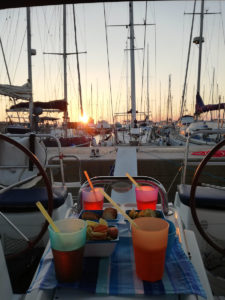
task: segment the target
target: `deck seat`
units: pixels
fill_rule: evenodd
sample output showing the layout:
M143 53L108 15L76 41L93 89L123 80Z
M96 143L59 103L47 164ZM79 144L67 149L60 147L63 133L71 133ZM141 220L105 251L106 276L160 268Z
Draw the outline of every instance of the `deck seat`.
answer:
M195 199L197 208L214 209L220 209L225 210L225 191L209 187L205 187L199 186L196 189ZM178 184L178 192L181 202L185 205L190 206L190 197L191 185L184 184L180 184L179 186Z
M45 187L34 187L36 188L24 189L16 189L10 190L0 195L0 212L21 212L34 211L38 210L35 202L40 201L47 210L48 204L48 200L47 191ZM55 187L51 190L53 190L53 197L54 209L55 209L62 205L65 201L68 194L67 188L64 186L61 187Z

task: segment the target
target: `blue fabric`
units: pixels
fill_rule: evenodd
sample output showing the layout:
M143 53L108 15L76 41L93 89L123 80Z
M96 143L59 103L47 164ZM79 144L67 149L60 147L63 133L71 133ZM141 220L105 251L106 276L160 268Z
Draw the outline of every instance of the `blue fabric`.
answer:
M28 189L13 189L6 192L0 195L0 211L19 211L38 210L35 202L40 201L45 208L48 208L48 200L47 189L44 187L36 187ZM60 206L65 202L68 192L66 187L62 186L63 187L55 187L52 189L53 193L53 202L54 208L58 208Z
M169 257L166 258L165 270L162 280L153 283L140 280L137 276L135 270L135 266L132 243L131 237L120 237L120 238L115 250L111 257L97 258L88 257L83 260L83 272L81 280L73 284L60 284L56 282L52 253L50 247L41 260L36 277L28 291L29 292L36 288L45 289L51 289L57 287L63 287L65 286L83 290L92 293L115 295L152 295L175 294L195 294L206 298L206 294L200 282L197 274L192 264L184 252L178 239L176 238ZM129 231L129 226L127 223L127 231Z
M213 188L207 187L198 186L196 190L195 201L196 203L196 207L200 208L211 209L220 209L225 210L225 191ZM184 184L180 184L179 186L178 184L178 191L180 199L182 203L188 206L190 206L190 199L191 185Z

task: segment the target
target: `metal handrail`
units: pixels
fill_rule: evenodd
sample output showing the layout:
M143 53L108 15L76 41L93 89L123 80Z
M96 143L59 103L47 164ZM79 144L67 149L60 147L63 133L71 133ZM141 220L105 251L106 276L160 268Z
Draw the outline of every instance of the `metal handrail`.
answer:
M147 185L157 187L159 188L159 193L161 201L161 205L163 213L167 215L171 213L169 210L168 205L168 196L166 191L164 187L159 181L154 178L146 176L135 176L137 177L133 177L135 181L141 185ZM126 177L118 176L98 176L91 178L91 181L94 186L99 185L99 186L103 186L107 184L109 185L118 182L129 182L130 184L130 180L125 176ZM81 195L81 192L83 188L88 187L90 186L88 181L87 181L82 184L82 185L79 191L79 202L80 204L82 199Z

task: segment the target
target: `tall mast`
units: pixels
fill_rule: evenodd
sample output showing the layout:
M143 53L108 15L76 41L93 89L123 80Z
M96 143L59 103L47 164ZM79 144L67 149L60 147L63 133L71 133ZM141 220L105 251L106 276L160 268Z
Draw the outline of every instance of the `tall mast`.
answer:
M64 100L68 103L67 83L67 48L66 31L66 24L67 26L66 17L66 6L64 3L63 8L63 57L64 75ZM64 113L64 123L66 128L65 133L67 138L67 129L68 115L68 111L66 108L66 110Z
M130 104L129 103L129 89L128 76L129 72L128 67L128 50L126 53L126 74L127 72L126 77L126 90L127 96L126 94L127 98L127 105L126 109L128 112ZM127 115L127 119L126 121L128 125L128 113ZM128 48L126 44L126 49Z
M167 125L169 122L169 110L171 107L171 73L169 76L169 82L168 91L167 106ZM172 116L171 117L172 119Z
M204 0L201 0L201 12L200 17L201 15L200 20L200 33L199 48L199 52L198 69L197 86L197 93L201 94L200 93L200 89L201 73L201 67L202 51L202 47L203 31L203 27L204 11Z
M196 4L196 0L195 0L193 9L193 13L192 20L190 36L189 41L188 53L187 57L187 61L185 74L184 87L183 85L182 99L181 108L180 119L182 118L185 106L185 98L187 82L187 78L189 65L190 56L191 48L192 39L194 23L195 12Z
M214 86L215 72L215 67L213 70L213 76L212 89L212 104L214 104ZM211 122L213 118L212 114L212 110L211 112Z
M82 94L81 84L80 73L79 61L78 54L79 54L78 49L77 39L76 26L75 10L75 6L73 3L73 12L74 28L75 38L76 54L77 65L78 79L78 85L80 101L81 116L83 116L84 113L83 112Z
M129 3L129 9L130 27L130 55L131 73L131 100L132 112L131 125L133 128L134 124L134 120L136 119L136 98L135 79L135 68L134 49L134 33L133 14L133 3L131 0Z
M29 120L31 131L33 128L33 122L32 118L33 110L33 101L32 84L32 64L31 57L32 53L31 48L31 32L30 15L30 7L28 7L26 8L27 22L27 42L28 60L28 84L30 85L31 91L31 95L29 101Z
M147 115L149 119L149 112L150 114L149 105L149 44L147 44Z

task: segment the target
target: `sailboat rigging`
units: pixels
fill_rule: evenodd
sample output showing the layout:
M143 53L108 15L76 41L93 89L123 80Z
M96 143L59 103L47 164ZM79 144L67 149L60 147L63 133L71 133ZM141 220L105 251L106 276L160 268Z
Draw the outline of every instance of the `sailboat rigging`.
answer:
M202 113L215 110L224 109L225 107L225 103L213 104L211 104L205 105L200 95L201 75L202 54L202 45L204 41L203 35L203 31L204 11L204 0L201 0L201 4L200 23L200 34L199 39L193 41L199 44L199 52L198 67L197 86L196 100L195 113L196 119L198 119L198 116ZM208 13L209 12L205 13L208 14Z
M145 119L143 124L147 130L142 130L141 125L139 126L137 119L137 113L141 114L143 113L138 112L136 106L136 91L135 58L135 54L134 54L136 50L143 50L142 48L135 48L134 39L135 41L134 28L135 25L144 25L146 30L146 25L156 25L154 24L148 24L146 19L147 15L146 12L145 17L144 24L134 24L133 11L133 2L129 0L129 25L126 25L126 27L129 27L129 41L130 45L129 46L130 58L130 79L131 89L130 93L131 101L131 109L128 108L126 113L115 113L115 117L127 116L126 128L122 128L118 127L121 123L116 122L116 137L117 143L123 143L132 145L136 145L141 143L144 144L148 143L150 139L150 133L151 129L146 122L146 120L148 124L149 116L149 88L147 82L147 116L145 112ZM131 114L130 123L128 121L128 114ZM112 26L125 26L123 25L109 25ZM145 52L145 37L144 39L144 50ZM149 71L147 69L147 78ZM142 75L142 82L143 80L143 73ZM147 4L146 9L147 11Z
M30 126L29 131L39 131L38 123L40 120L39 116L44 112L48 112L52 113L59 112L64 112L63 123L63 138L71 139L71 137L68 137L68 123L69 119L68 112L68 103L67 80L67 56L73 54L77 54L77 64L79 87L80 102L81 112L81 117L83 114L83 110L81 90L80 75L79 65L78 54L87 52L82 52L78 53L77 39L76 34L75 11L74 12L74 26L75 36L76 52L71 53L67 53L66 28L66 5L63 5L63 53L55 53L45 52L42 54L49 54L60 55L63 57L64 85L64 95L63 99L49 101L47 102L37 101L33 101L32 88L32 70L31 66L32 64L31 59L32 55L36 54L35 50L31 48L31 43L30 8L27 8L27 31L28 73L28 81L26 85L19 87L8 85L0 85L0 94L13 97L15 99L25 100L28 102L20 102L10 106L9 111L14 112L27 112L29 115L29 122ZM73 139L72 141L66 142L66 146L70 145L70 142L73 144L77 144ZM84 142L89 144L89 139L85 138L81 145ZM18 133L18 130L15 131Z
M53 54L62 55L63 57L64 82L64 100L66 104L65 106L64 115L64 136L60 138L60 141L63 146L70 146L76 144L80 144L76 142L78 141L82 141L79 143L83 146L89 146L90 142L89 138L83 135L84 136L68 136L68 125L69 119L67 106L68 104L68 100L67 79L67 56L69 55L76 54L77 61L78 83L79 96L80 100L81 118L84 114L83 110L82 97L81 83L80 76L80 72L78 54L83 53L87 53L85 52L78 52L77 36L76 32L76 28L75 9L73 4L73 18L74 28L75 40L76 52L68 53L67 50L66 27L67 29L66 7L65 3L63 6L63 53L45 53L48 54ZM47 141L46 144L48 146L54 146L55 144L54 142L52 143Z
M203 100L201 96L201 78L202 56L203 44L204 40L203 33L204 15L215 14L219 14L214 12L210 13L208 11L204 12L204 0L201 0L201 8L200 13L195 13L195 7L196 3L194 1L193 15L191 29L186 69L184 86L182 96L182 100L180 118L179 123L179 131L178 140L183 139L189 135L195 133L197 134L190 139L192 143L202 144L218 142L218 135L215 137L209 133L203 134L196 132L201 130L215 129L216 125L212 122L209 126L205 121L199 120L199 116L203 113L210 112L214 110L218 111L225 108L225 103L224 103L212 104L205 105ZM195 37L192 42L199 46L198 58L197 79L197 85L195 97L195 110L193 116L183 115L185 105L186 83L187 78L188 68L190 53L190 43L192 38L192 34L194 21L194 15L200 14L200 23L199 36Z

